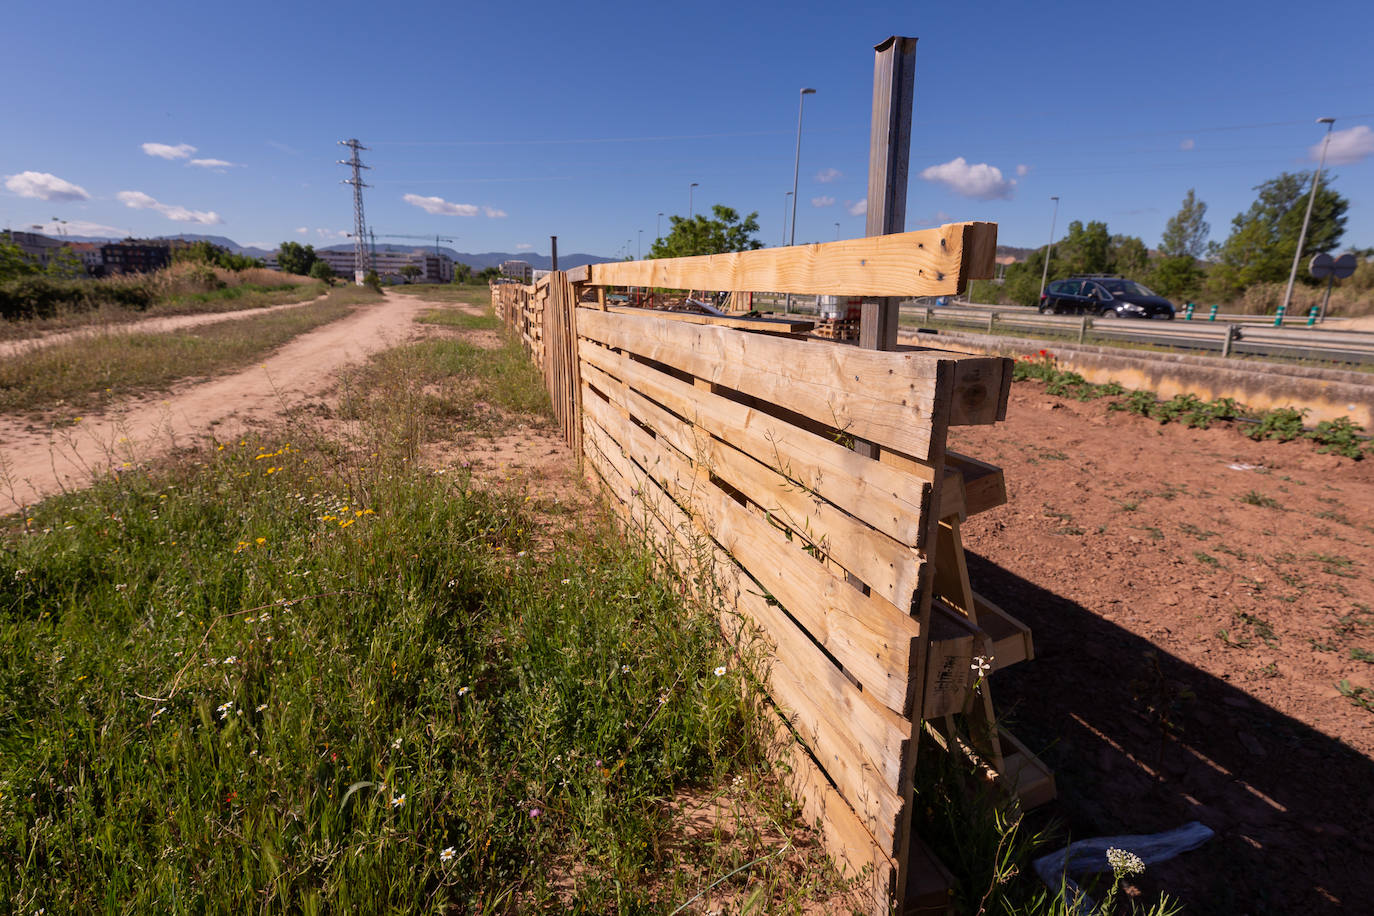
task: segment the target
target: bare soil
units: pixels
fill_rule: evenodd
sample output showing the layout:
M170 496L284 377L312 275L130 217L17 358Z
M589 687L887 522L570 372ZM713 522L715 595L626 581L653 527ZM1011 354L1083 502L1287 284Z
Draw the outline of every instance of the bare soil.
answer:
M1318 454L1311 442L1254 443L1231 427L1191 430L1105 409L1107 401L1081 403L1047 396L1038 382L1016 384L1005 424L951 430L951 447L1005 468L1009 504L970 519L963 530L974 586L1033 628L1037 658L999 673L991 683L1009 726L1055 769L1061 798L1049 808L1078 838L1158 832L1197 819L1218 833L1207 846L1149 870L1150 883L1180 898L1196 913L1275 913L1370 912L1374 884L1368 864L1374 848L1374 714L1340 691L1374 685L1374 463Z
M164 396L126 400L100 413L85 416L78 423L44 427L18 418L0 416L0 514L6 514L64 489L80 488L109 467L130 466L206 438L224 440L241 434L250 427L269 423L297 403L322 398L334 383L338 369L426 332L412 320L420 311L437 306L416 297L388 295L382 302L361 306L348 317L305 334L283 346L254 367L216 379L179 385Z

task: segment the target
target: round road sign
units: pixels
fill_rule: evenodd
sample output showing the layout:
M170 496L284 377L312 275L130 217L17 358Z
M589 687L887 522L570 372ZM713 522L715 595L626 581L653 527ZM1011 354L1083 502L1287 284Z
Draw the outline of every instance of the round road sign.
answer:
M1320 253L1313 256L1309 264L1309 273L1315 278L1345 278L1352 275L1356 266L1356 257L1351 253L1346 253L1337 258L1332 258L1329 254Z

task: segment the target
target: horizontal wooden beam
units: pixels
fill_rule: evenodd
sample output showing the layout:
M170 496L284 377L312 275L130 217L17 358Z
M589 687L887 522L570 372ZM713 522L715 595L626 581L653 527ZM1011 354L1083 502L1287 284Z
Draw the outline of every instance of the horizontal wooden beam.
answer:
M705 324L759 332L792 334L809 332L816 326L813 320L770 317L746 317L738 315L714 315L689 312L639 308L631 306L614 306L606 310L614 313L646 315L696 324Z
M950 224L926 230L823 243L680 258L592 264L590 282L595 285L859 296L911 296L950 295L959 292L968 280L991 278L993 263L987 252L995 251L997 224L973 222Z

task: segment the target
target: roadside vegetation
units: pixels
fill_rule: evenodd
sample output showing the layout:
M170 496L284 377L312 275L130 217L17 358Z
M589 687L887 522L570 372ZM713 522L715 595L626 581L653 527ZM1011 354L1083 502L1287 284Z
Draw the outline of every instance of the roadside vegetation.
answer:
M69 413L133 394L163 388L177 381L238 369L302 333L345 317L361 303L376 300L379 295L367 288L337 287L319 301L298 308L167 332L147 333L116 326L12 355L0 362L0 412L10 413L59 409Z
M1093 384L1075 372L1059 369L1051 352L1042 349L1038 354L1020 357L1014 365L1014 379L1018 381L1033 379L1044 382L1046 394L1087 402L1106 397L1117 398L1108 404L1108 410L1124 411L1153 419L1163 424L1174 422L1190 428L1208 428L1215 424L1228 424L1252 439L1284 442L1299 439L1311 440L1319 452L1335 454L1354 459L1374 455L1374 449L1362 427L1346 418L1320 422L1310 429L1304 425L1305 409L1279 408L1265 411L1255 410L1228 398L1205 401L1191 394L1182 394L1163 401L1147 390L1129 390L1117 383Z

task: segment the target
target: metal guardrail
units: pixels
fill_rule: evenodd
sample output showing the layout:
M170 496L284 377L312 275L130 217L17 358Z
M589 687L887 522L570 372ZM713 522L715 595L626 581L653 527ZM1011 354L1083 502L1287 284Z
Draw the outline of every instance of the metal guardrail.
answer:
M902 316L905 326L937 324L993 332L1020 332L1031 338L1046 334L1086 343L1092 340L1113 341L1219 353L1225 356L1244 355L1374 365L1374 332L1335 330L1319 326L1308 328L1276 327L1241 321L1175 321L1043 315L1030 308L952 305L937 307L903 306Z

